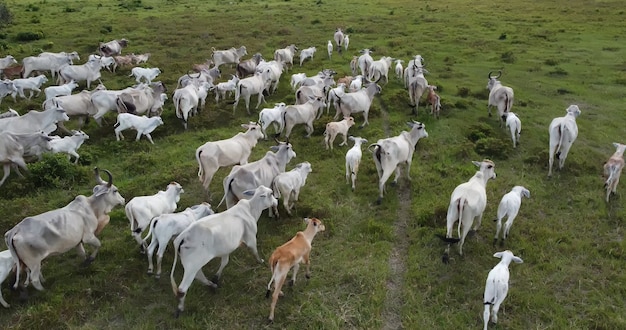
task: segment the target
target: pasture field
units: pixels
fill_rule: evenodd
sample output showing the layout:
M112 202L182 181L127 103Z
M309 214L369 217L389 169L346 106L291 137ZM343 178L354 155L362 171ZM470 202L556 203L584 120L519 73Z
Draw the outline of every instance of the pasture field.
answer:
M13 24L0 28L0 57L10 54L19 59L45 51L79 51L82 63L101 41L124 38L130 41L123 53L153 53L147 65L160 68L171 99L178 78L217 49L246 46L250 56L259 51L268 60L274 50L295 43L300 49L317 46L314 59L283 74L277 93L266 98L270 107L275 102L294 103L289 76L300 71L312 75L324 68L334 69L340 77L350 73L349 61L360 49L371 48L375 59L385 55L408 60L418 53L424 57L430 83L438 86L444 108L438 121L421 104L418 116L411 116L407 92L394 75L373 102L369 126L349 131L372 142L407 129L405 122L414 119L425 123L429 137L418 142L408 182L404 173L395 188L388 183L382 205L373 205L378 192L377 175L370 153L365 150L355 193L344 180L344 156L347 146L325 151L322 134L334 111L316 121L313 137L305 140L303 127L298 126L290 138L298 157L287 167L309 160L313 168L293 216L270 220L265 213L258 222L258 248L266 261L273 250L304 228L302 217L319 217L328 228L313 241L311 280L305 280L302 268L297 281L277 303L275 324L266 324L270 301L264 297L271 271L243 247L233 253L216 292L195 282L189 289L184 313L177 320L173 316L177 304L168 279L174 251L169 247L164 260L164 274L159 281L146 274L147 262L129 234L129 224L120 206L111 212L111 221L100 237L103 245L93 265L82 269L75 250L44 260L45 292L29 288L30 298L24 301L4 283L2 292L12 308L0 310L0 324L15 329L198 329L474 329L482 327L482 297L487 273L499 260L491 255L508 248L525 261L511 266L510 292L499 313L499 329L626 329L626 291L623 183L608 204L604 200L602 165L614 151L611 142L626 142L623 102L626 95L626 52L623 1L506 1L494 2L459 0L422 1L400 0L372 1L293 0L289 1L141 0L4 0L13 15ZM13 174L0 189L0 230L4 232L26 217L64 206L78 194L89 194L93 185L92 168L110 169L121 194L129 201L133 196L151 195L175 180L185 188L178 210L208 199L197 177L194 149L207 141L227 138L240 131L241 123L257 120L258 110L248 117L241 103L234 116L230 102L215 103L211 92L205 110L191 120L187 132L175 116L171 100L165 105L164 124L153 133L154 146L144 139L136 144L128 131L126 141L117 142L113 132L114 114L109 114L102 128L92 121L84 128L90 138L80 150L79 167L68 163L62 155L31 165L25 180ZM449 265L442 264L443 243L434 235L445 234L445 220L450 194L457 185L468 180L476 170L470 161L490 158L496 163L497 179L487 183L488 202L481 228L466 240L463 258L453 246ZM502 69L501 82L516 89L513 110L522 121L521 145L513 150L508 132L498 127L498 117L487 117L487 73ZM562 170L548 178L548 126L552 118L563 116L569 104L578 104L583 113L578 117L579 135ZM530 189L505 247L492 246L495 214L500 198L516 184ZM351 38L350 50L327 59L325 44L340 26ZM120 89L134 84L127 67L114 74L103 71L102 80L109 89ZM40 108L44 93L33 101L5 98L0 108L3 113L9 106L21 112ZM220 169L211 185L214 208L222 197L221 181L230 169ZM260 141L249 160L260 159L274 142ZM27 32L41 33L39 41L17 41L16 35ZM213 275L219 263L212 261L203 269ZM221 79L227 80L235 70L226 66ZM176 279L180 281L183 267L177 266ZM363 122L362 114L355 115L357 125Z

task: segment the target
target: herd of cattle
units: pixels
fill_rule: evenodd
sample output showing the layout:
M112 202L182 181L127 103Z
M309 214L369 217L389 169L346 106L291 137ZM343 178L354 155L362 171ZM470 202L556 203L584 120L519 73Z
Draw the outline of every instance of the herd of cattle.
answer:
M262 262L256 247L257 223L262 211L269 209L270 216L278 215L278 198L283 198L284 209L289 215L312 169L310 162L303 162L286 172L287 165L296 155L290 142L279 142L258 161L247 162L259 139L267 139L269 126L273 125L276 136L283 135L288 139L295 125L304 125L308 138L313 132L313 123L334 105L336 121L326 124L324 143L331 150L338 134L344 139L340 145L346 145L348 138L355 143L345 155L346 178L354 191L365 138L348 136L349 129L356 124L353 115L363 113L363 126L368 125L368 113L374 97L382 89L378 82L388 83L391 66L395 60L394 73L407 89L414 114L424 93L433 115L438 119L442 104L434 86L427 83L422 56L416 55L403 67L404 61L386 56L374 61L368 48L349 62L353 75L335 79L336 71L326 68L311 78L300 72L292 75L290 84L295 93L296 104L277 103L274 107L260 110L258 121L240 125L246 130L227 139L207 142L195 151L200 181L207 192L217 169L233 165L223 184L225 211L215 214L208 203L201 203L174 214L183 188L176 181L154 195L135 197L127 203L113 184L113 175L107 170L107 182L95 168L96 185L91 196L78 196L65 207L27 218L5 233L8 250L0 253L0 282L5 279L12 268L16 268L18 287L21 270L25 269L25 284L42 291L41 261L50 255L63 253L75 247L85 257L84 243L94 247L84 263L93 262L101 244L97 237L109 221L108 213L115 207L124 205L132 236L148 256L148 273L154 272L152 257L158 246L156 276L160 277L162 260L167 244L174 238L175 257L170 277L173 290L178 299L177 315L183 311L186 294L193 280L215 287L232 252L242 243L249 247L258 261ZM118 66L146 63L151 55L120 55L128 40L122 39L98 45L99 54L90 56L85 64L73 65L80 57L76 52L46 53L24 58L21 65L10 55L0 59L0 72L6 79L0 81L0 101L6 96L29 98L39 94L48 77L43 73L49 71L51 81L57 77L58 86L44 88L43 111L32 111L20 116L14 109L0 115L0 158L4 171L0 186L6 180L12 166L20 176L19 167L26 170L26 162L38 159L45 151L64 152L78 160L77 150L89 136L78 129L64 138L48 136L58 128L68 132L62 122L76 116L80 128L89 116L98 122L111 110L118 113L114 131L117 139L123 138L122 131L131 127L137 131L136 141L143 135L154 144L150 133L164 122L160 116L168 96L164 83L152 82L161 72L159 68L134 67L130 71L138 85L120 90L107 90L100 80L100 70L105 68L114 73ZM294 44L274 52L273 60L267 62L259 52L246 61L241 59L248 54L245 46L223 50L213 49L212 60L194 66L195 73L182 74L172 97L176 114L186 129L190 118L203 108L209 92L214 92L216 102L234 94L233 113L242 97L250 115L250 97L257 95L257 107L277 89L280 76L291 68L298 49ZM452 193L447 216L447 231L444 240L449 243L444 255L447 263L450 245L458 242L460 255L468 231L479 228L487 200L485 189L488 181L496 177L494 163L489 160L474 163L479 169L469 181L459 185ZM382 201L385 184L395 171L394 184L405 165L408 178L417 141L429 136L423 123L412 121L407 123L409 130L369 145L379 178L378 204ZM269 319L273 321L275 305L289 270L293 269L291 283L295 282L299 264L305 263L309 272L311 243L316 233L325 229L321 220L305 218L308 227L273 253L270 259L272 276L267 288L268 297L274 282L274 290ZM484 298L484 323L497 322L497 311L507 293L510 261L523 262L509 251L493 254L503 260L488 274ZM575 119L581 114L577 105L570 105L564 117L555 118L549 126L550 138L549 176L556 156L561 169L578 132ZM519 138L522 121L511 111L514 99L513 89L504 85L490 72L488 76L488 110L496 106L501 126L509 127L514 148ZM506 239L521 205L522 197L530 197L529 189L517 185L503 197L498 209L496 242L506 216L502 238ZM617 151L605 165L607 200L615 191L624 164L623 155L626 145L616 144ZM339 52L348 51L349 37L338 28L327 47L329 60L335 48ZM212 281L206 278L201 268L217 256L222 262ZM236 73L228 81L218 82L224 64L236 65ZM185 273L179 285L175 283L174 272L179 257ZM300 66L316 52L315 46L300 51ZM86 82L87 90L71 94L81 82ZM458 221L459 238L453 238L453 228ZM91 82L101 82L94 90L89 90ZM0 304L9 306L0 295ZM20 78L9 80L16 72Z

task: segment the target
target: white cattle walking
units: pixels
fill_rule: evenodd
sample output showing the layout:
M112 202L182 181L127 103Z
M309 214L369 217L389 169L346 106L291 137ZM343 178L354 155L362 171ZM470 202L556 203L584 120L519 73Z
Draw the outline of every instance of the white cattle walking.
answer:
M581 112L577 105L570 105L566 110L567 114L562 117L554 118L550 124L549 129L550 140L549 145L549 171L548 176L552 176L552 168L555 154L559 162L559 171L563 168L566 159L570 149L578 134L578 129L576 119L580 114Z

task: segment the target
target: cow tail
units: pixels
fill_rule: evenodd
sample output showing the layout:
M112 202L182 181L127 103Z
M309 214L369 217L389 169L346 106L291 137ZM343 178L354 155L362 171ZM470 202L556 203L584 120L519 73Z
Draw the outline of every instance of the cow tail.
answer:
M557 155L557 159L559 158L561 146L562 146L563 140L565 134L564 134L567 129L563 124L558 125L559 140L555 153Z
M273 191L274 197L278 199L279 198L281 197L280 189L278 189L277 184L276 176L272 181L271 187Z
M13 286L14 289L17 289L19 284L19 278L21 271L21 266L23 262L19 257L15 248L14 242L13 240L16 233L16 229L14 228L5 234L5 242L16 265L16 276L15 283Z
M181 240L179 244L176 244L178 240L178 238L174 240L175 252L175 258L173 262L172 269L170 275L170 280L174 295L178 297L178 286L175 281L174 277L175 269L177 264L178 256L180 252L180 248L184 242L184 240Z
M183 120L185 120L184 115L181 111L181 98L179 97L174 100L175 104L175 109L177 117Z
M224 195L222 199L218 205L217 208L219 208L225 200L227 195L231 193L231 187L232 183L234 180L234 178L226 178L229 180L224 190Z
M463 210L466 204L467 204L467 200L464 198L462 197L457 200L457 205L459 218L458 229L458 235L459 239L462 239L461 234L461 225L463 217L462 214L463 214Z
M150 223L148 233L143 240L143 241L145 245L145 241L152 235L152 231L154 227L156 227L158 220L158 216L153 218L152 218Z
M196 153L196 159L199 165L198 176L200 179L200 181L203 181L203 173L204 173L200 157L201 157L202 151L202 149L199 149Z
M130 112L128 108L124 102L118 97L116 100L116 103L118 108L118 112L121 113L126 113Z
M276 275L279 268L279 264L278 260L270 260L270 268L272 272L272 276L267 286L266 297L267 298L269 298L271 291L271 285L276 279Z

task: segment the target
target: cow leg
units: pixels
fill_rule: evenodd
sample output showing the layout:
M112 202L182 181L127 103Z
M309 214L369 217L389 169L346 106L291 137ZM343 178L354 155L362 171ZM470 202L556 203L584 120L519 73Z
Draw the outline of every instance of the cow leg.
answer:
M282 271L282 269L275 269L276 272L281 272L275 276L275 281L274 292L272 296L272 301L270 310L270 314L268 320L273 323L275 307L279 297L279 296L283 295L281 290L283 286L287 276L289 270L287 267L286 271Z
M69 157L74 156L75 158L74 164L77 164L79 159L79 155L73 150L71 150L67 153L69 154L68 157L68 162L71 158Z
M347 144L347 133L345 134L343 134L343 142L338 146L343 146Z
M151 144L155 144L154 143L150 134L151 133L147 133L145 134L148 139L151 143Z
M250 99L250 95L248 94L247 93L244 97L245 105L246 103L246 108L248 115L251 115L249 108ZM260 100L260 96L259 99ZM260 105L260 101L259 102Z
M368 112L367 110L363 112L364 119L364 123L359 127L362 128L366 125L369 125L368 118Z
M2 185L9 175L10 173L11 164L9 163L5 163L3 166L3 173L4 173L3 177L0 181L0 186Z
M314 130L312 122L306 124L305 129L307 133L306 138L310 138ZM332 148L332 143L331 146Z
M200 268L196 273L194 279L198 280L199 281L203 284L211 287L214 289L218 288L216 282L209 281L202 270L202 268Z
M383 173L382 177L380 177L379 182L379 197L377 201L377 204L380 204L382 201L383 196L384 186L386 182L389 178L391 176L392 172L391 170L387 170L383 169L382 173Z
M300 263L296 263L293 265L292 272L292 277L290 281L288 282L289 286L293 286L295 283L297 275L298 269L299 271Z
M97 237L92 233L85 238L83 238L83 242L90 245L94 247L94 249L90 256L86 259L85 260L84 264L88 265L92 263L94 261L99 249L101 245L101 243Z
M257 248L256 232L254 233L247 233L244 237L244 242L249 249L251 250L256 259L259 263L264 263L264 261L259 255Z
M218 283L220 278L223 271L223 270L229 262L229 256L228 254L226 255L221 257L221 261L220 266L218 270L212 279L212 281L216 287Z
M396 185L401 174L401 168L399 163L396 167L394 172L395 174L394 180L392 181L392 185Z
M136 136L136 141L139 141L141 136L143 132L140 130L138 130Z
M568 155L570 147L571 147L572 143L566 143L568 142L564 143L561 146L560 154L558 155L559 161L559 170L563 170L562 169L564 166L565 161Z
M76 250L80 258L83 259L86 257L86 254L83 243L81 242L76 246Z
M148 262L149 264L147 273L152 275L153 271L153 260L154 251L157 247L157 245L160 251L162 244L158 244L158 242L154 235L147 249L147 254ZM160 266L160 263L157 262L157 265ZM157 272L158 275L161 272Z

